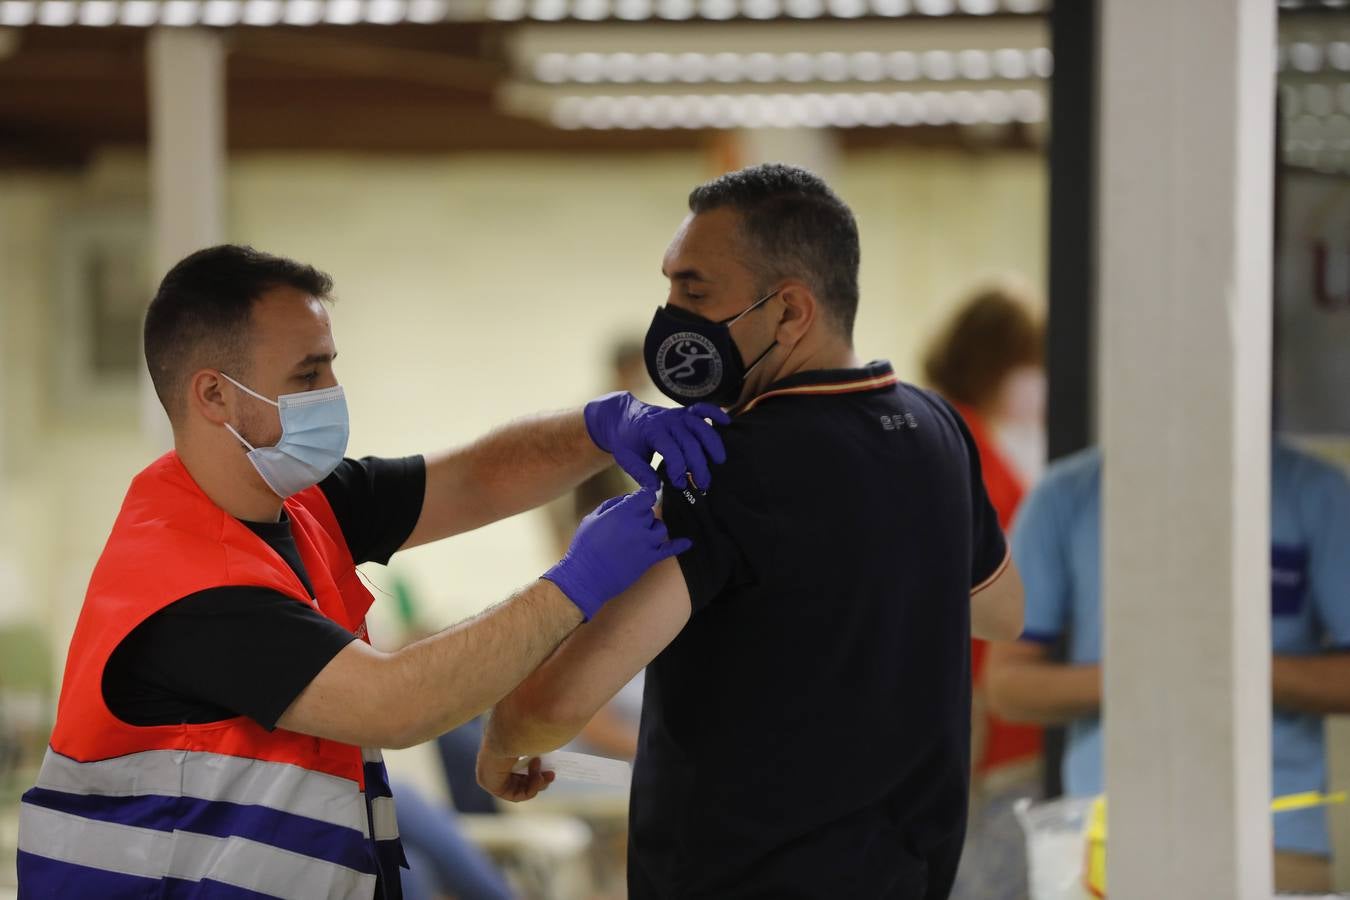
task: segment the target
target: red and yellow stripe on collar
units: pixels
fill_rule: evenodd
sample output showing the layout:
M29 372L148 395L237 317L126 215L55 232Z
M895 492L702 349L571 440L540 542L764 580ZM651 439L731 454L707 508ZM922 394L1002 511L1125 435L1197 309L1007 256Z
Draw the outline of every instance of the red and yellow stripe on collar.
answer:
M894 385L900 380L893 372L844 381L792 386L768 391L750 400L738 410L739 414L747 413L765 400L777 396L801 394L822 395L840 394L874 390Z

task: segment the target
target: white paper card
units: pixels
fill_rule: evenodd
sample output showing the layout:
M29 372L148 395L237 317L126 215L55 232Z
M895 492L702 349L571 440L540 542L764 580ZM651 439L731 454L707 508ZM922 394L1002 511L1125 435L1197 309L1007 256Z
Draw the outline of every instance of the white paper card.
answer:
M628 787L631 781L631 766L625 761L586 754L560 750L541 755L542 770L555 772L557 780L620 787ZM527 772L530 757L521 759L512 771L518 773Z

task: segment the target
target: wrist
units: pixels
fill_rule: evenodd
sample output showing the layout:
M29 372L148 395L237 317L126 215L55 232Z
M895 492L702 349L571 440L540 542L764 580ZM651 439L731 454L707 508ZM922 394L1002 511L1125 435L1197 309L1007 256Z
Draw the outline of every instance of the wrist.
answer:
M498 710L502 704L492 710L484 727L480 750L481 755L491 757L501 757L516 756L507 751L506 744L501 733L500 719Z
M570 578L565 568L569 557L565 557L537 579L537 584L549 604L564 611L565 617L573 627L582 622L589 621L593 614L603 605L604 599L597 599L575 584L575 579Z
M1290 670L1289 660L1279 655L1273 655L1271 659L1271 677L1272 695L1277 701L1281 699L1287 687L1287 681Z

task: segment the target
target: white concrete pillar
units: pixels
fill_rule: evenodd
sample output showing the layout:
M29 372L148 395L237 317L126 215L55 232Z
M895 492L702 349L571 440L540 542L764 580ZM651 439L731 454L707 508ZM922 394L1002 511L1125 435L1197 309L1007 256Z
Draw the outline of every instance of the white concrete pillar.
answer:
M224 50L220 36L204 30L161 28L149 35L147 54L151 178L152 266L156 282L179 260L197 249L221 242L223 232L223 182L226 151L224 103L225 87ZM166 448L171 441L165 416L145 376L143 380L142 426L148 438Z
M1276 9L1274 0L1102 0L1100 142L1101 434L1105 460L1103 541L1106 781L1109 806L1109 893L1112 898L1208 897L1253 900L1271 897L1269 488L1273 94Z
M839 134L835 130L826 128L760 128L739 130L735 134L736 154L739 158L737 168L767 162L777 162L804 167L830 183L838 172L841 153Z

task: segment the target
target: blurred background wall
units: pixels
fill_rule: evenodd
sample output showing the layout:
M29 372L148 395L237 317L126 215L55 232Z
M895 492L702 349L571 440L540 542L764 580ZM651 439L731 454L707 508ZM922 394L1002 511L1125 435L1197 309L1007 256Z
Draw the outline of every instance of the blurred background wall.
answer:
M595 158L546 153L419 158L360 157L324 154L250 155L231 158L227 177L228 238L314 263L336 278L334 323L353 420L352 454L402 455L455 444L517 415L577 404L606 388L607 349L616 338L640 336L665 294L660 259L684 212L688 188L717 173L706 154L676 153ZM112 151L78 174L0 174L0 269L4 279L3 376L5 407L3 472L5 577L25 587L5 592L1 614L11 621L35 621L51 634L70 633L85 583L130 478L154 450L141 434L134 391L100 392L96 398L63 396L61 366L70 364L69 330L51 296L70 230L90 216L113 217L129 231L142 221L147 166L139 154ZM860 355L892 359L904 377L917 378L917 349L973 281L1007 274L1041 284L1044 264L1044 169L1038 154L1028 151L978 153L920 148L857 151L844 158L834 185L855 210L863 237L862 302L857 334ZM500 599L550 564L551 543L541 517L525 515L449 542L412 551L397 560L438 622L456 620ZM57 641L50 664L60 673L64 641Z

